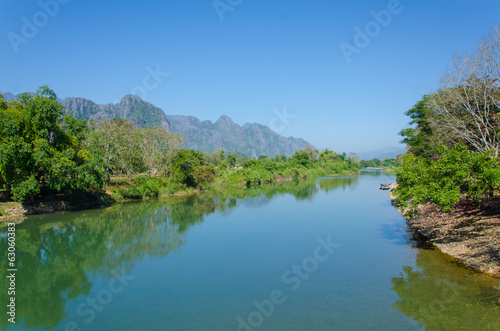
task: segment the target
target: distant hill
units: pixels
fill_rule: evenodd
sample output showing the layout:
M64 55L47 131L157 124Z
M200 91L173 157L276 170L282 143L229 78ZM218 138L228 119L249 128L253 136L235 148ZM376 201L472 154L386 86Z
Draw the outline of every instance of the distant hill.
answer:
M186 147L209 153L221 148L227 152L240 152L248 156L266 155L272 157L278 154L283 154L289 157L297 151L305 148L310 145L307 141L297 138L281 136L265 126L256 123L246 124L242 127L235 123L227 116L221 116L214 124L210 121L204 121L192 116L176 115L166 116L163 110L150 103L144 101L136 95L126 95L121 99L120 103L98 104L88 99L76 97L74 98L58 99L58 102L64 105L67 113L72 115L79 119L100 119L123 118L141 127L148 128L159 127L171 132L182 132L186 143ZM3 94L7 101L14 100L16 96L8 92Z
M115 104L109 103L110 104L99 105L90 100L82 98L67 98L62 103L66 108L66 112L71 114L79 119L101 119L122 118L128 120L141 127L150 128L160 127L168 131L170 127L169 123L165 114L161 109L149 103L144 101L139 97L135 95L126 95L121 99L120 103Z
M361 160L370 160L374 158L382 159L387 158L396 158L397 156L406 152L406 150L404 146L400 145L401 146L390 146L370 151L363 152L359 153L357 153L358 158Z
M6 93L2 93L6 101L11 101L16 100L16 95L13 94L9 92L4 92ZM57 98L57 102L62 103L63 103L64 100ZM29 92L30 95L34 96L36 94L33 92Z
M5 100L8 101L12 101L16 99L16 96L13 94L9 92L5 92L7 93L2 93Z
M272 157L278 154L283 154L288 157L294 154L295 151L303 149L311 145L306 140L290 137L284 137L276 133L267 127L256 123L250 124L246 124L242 127L235 123L228 116L222 115L214 124L210 121L202 121L192 116L172 115L167 117L171 126L171 131L176 132L184 132L187 146L189 148L200 150L206 152L212 152L216 149L221 148L228 152L232 152L239 151L248 156L254 156L265 155Z

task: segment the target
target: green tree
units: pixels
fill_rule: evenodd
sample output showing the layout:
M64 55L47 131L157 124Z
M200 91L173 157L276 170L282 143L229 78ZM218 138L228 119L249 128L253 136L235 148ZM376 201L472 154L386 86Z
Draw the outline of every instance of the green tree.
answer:
M283 154L279 154L274 157L274 162L280 163L288 161L287 160L287 159L285 155Z
M237 158L235 154L233 153L229 153L227 156L227 162L228 166L233 167L235 167L236 166L236 162Z
M413 126L401 130L399 134L404 138L401 142L406 144L409 151L416 155L421 155L425 157L430 157L435 155L435 138L433 139L434 134L430 122L430 117L432 113L428 106L429 100L429 96L424 96L422 99L404 114L412 118L409 124Z
M291 159L295 160L297 163L305 167L308 167L311 163L311 161L310 156L308 152L304 150L300 151L298 151L293 155Z
M440 156L437 160L428 159L408 153L401 158L401 164L396 170L399 185L395 192L398 196L397 202L406 207L411 207L410 216L415 212L418 205L428 203L438 205L445 211L452 211L455 204L463 198L475 204L485 197L492 197L494 193L500 186L500 160L492 156L492 152L484 154L470 152L462 142L451 148L441 145L437 150Z
M33 198L41 194L62 193L70 193L74 191L91 191L100 189L102 185L102 175L97 169L87 153L81 149L81 143L85 130L85 124L71 117L64 117L63 106L57 103L55 93L46 86L41 86L34 97L27 93L20 94L16 101L7 104L3 103L0 112L0 172L4 186L16 201L22 201Z
M208 168L206 159L204 153L199 151L182 149L178 151L170 169L170 176L173 181L177 183L180 183L188 187L199 188L204 188L208 186L215 176L215 172Z

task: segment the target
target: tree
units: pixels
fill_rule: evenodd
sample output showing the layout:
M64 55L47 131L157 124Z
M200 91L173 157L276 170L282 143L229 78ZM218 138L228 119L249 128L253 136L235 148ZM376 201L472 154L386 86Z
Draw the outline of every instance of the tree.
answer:
M395 191L398 196L397 202L406 207L411 205L410 216L419 204L431 203L439 206L445 211L452 211L454 206L463 197L468 201L476 203L485 197L491 197L500 185L500 159L492 156L492 151L484 154L471 152L462 142L451 148L447 148L442 144L437 150L440 156L437 160L428 159L408 153L402 157L400 166L396 170L399 185Z
M386 158L387 159L383 159L382 162L383 167L389 168L397 166L396 165L396 159L392 159Z
M193 188L206 186L215 176L215 172L205 168L206 164L206 161L204 153L199 151L182 149L177 152L170 169L170 175L172 180L177 183L180 183ZM199 167L204 168L203 170L199 170Z
M218 148L217 151L214 152L206 155L207 160L208 164L214 165L215 166L219 166L225 159L225 152L222 148Z
M462 199L466 202L476 204L485 198L492 198L500 185L500 166L499 162L500 140L500 27L496 26L488 36L481 41L474 53L455 56L442 80L440 90L426 96L405 114L411 117L414 127L405 129L401 133L410 152L397 159L399 164L396 172L399 185L395 192L400 195L397 201L404 206L412 205L412 213L419 204L430 203L440 206L444 211L453 210L455 204Z
M429 108L429 102L430 98L428 96L424 96L421 100L404 114L411 118L411 122L409 124L414 126L402 130L398 133L404 138L401 142L406 144L409 151L416 155L430 156L434 154L434 150L436 146L436 139L432 130L430 120L431 111Z
M431 95L429 105L434 114L429 119L433 130L439 131L444 139L443 141L446 145L451 146L462 140L470 150L482 153L492 151L495 156L499 155L500 145L500 27L496 26L489 35L480 42L477 49L474 53L466 55L456 55L442 80L442 87L438 92Z
M98 172L87 151L82 149L80 133L85 132L85 124L71 117L64 117L63 106L57 103L55 93L46 86L41 86L34 97L27 93L20 94L15 102L8 103L2 102L0 113L0 169L1 181L14 200L21 202L27 199L32 199L40 194L61 193L70 193L74 191L82 191L97 190L102 187L102 173Z
M320 160L327 161L338 161L342 160L340 158L336 153L331 150L327 149L323 150L325 151L320 152Z
M106 177L106 182L109 183L113 164L117 154L115 150L116 146L115 139L113 132L114 126L112 121L104 121L94 122L96 121L90 123L91 131L84 142L85 147L89 150L92 155L98 162L99 166Z
M139 147L149 177L151 174L156 175L161 172L163 176L165 176L173 158L183 142L179 134L168 132L161 128L151 129L145 129L135 128L138 130L139 142Z
M308 146L303 150L308 153L309 157L311 163L314 163L318 161L319 157L319 151L313 148L315 147L312 146Z
M305 167L308 167L311 163L311 161L310 156L308 152L304 150L300 151L298 151L293 155L291 159L295 160L297 163Z
M353 152L349 153L348 161L349 160L354 163L359 164L360 161L358 155L357 157L356 153Z
M274 162L280 163L288 161L287 160L287 159L285 155L283 154L279 154L274 157Z
M382 161L380 159L376 158L374 158L373 160L372 158L372 163L373 167L381 167L382 165Z
M233 167L237 166L236 165L236 160L237 158L235 154L233 153L229 153L227 156L227 162L228 166Z

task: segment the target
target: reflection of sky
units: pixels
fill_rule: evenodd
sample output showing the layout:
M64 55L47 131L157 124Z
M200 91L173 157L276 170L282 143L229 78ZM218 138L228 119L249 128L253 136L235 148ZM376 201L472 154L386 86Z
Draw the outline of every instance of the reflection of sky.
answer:
M466 271L444 259L434 251L414 249L405 230L405 221L392 206L385 192L377 189L381 180L388 182L394 179L394 175L381 173L377 176L344 176L340 178L322 178L315 182L245 191L250 196L232 199L209 192L188 198L179 197L113 205L110 209L51 215L53 223L32 221L18 226L17 233L22 236L31 230L34 236L22 243L23 259L42 243L56 243L59 239L64 250L42 250L39 264L23 264L19 272L28 298L49 298L41 301L18 297L24 306L39 313L30 315L31 321L41 323L43 316L53 317L57 325L53 330L63 330L67 321L77 321L84 330L148 330L168 328L182 330L234 330L237 316L246 316L256 308L251 302L268 298L271 291L277 288L285 293L287 300L266 322L264 329L339 330L373 329L380 330L407 330L411 324L411 316L424 323L418 311L455 283L467 288L459 298L471 306L491 292L485 286L477 287L478 279L466 275ZM340 245L326 261L322 261L295 292L282 279L283 273L314 254L318 238L328 238ZM76 311L78 306L107 288L115 270L123 270L134 279L87 325ZM401 278L407 266L413 268L409 275L423 274L421 280L394 288L391 282ZM441 309L444 321L458 323L462 314L454 315L449 310ZM471 311L484 313L484 305L478 310L472 306ZM71 241L71 249L64 245L66 240ZM397 300L407 300L396 308ZM430 329L435 325L422 323ZM20 309L19 318L25 317ZM236 202L235 208L227 207ZM71 269L64 269L69 262Z

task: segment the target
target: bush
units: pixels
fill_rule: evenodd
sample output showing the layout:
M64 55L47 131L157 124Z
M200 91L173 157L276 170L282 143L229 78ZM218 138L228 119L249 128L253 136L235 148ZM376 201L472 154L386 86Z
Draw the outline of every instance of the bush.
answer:
M163 184L163 180L161 178L153 177L148 178L145 176L140 176L135 179L135 183L124 189L119 189L117 193L122 197L126 199L137 199L153 197L158 197L160 193L160 188Z
M447 150L443 145L436 150L442 156L436 160L426 159L420 156L418 157L409 152L401 158L401 163L396 170L397 180L399 185L395 192L398 197L396 201L406 208L411 205L410 216L414 214L418 205L428 203L440 206L443 211L454 211L454 205L464 198L471 203L478 203L483 197L491 197L500 185L500 166L499 159L488 154L474 153L468 150L464 144L460 143Z
M40 193L40 185L33 174L29 178L19 183L11 185L11 192L13 200L17 202L21 202L28 199L32 199Z
M194 169L193 173L194 185L193 187L197 188L206 189L211 185L216 175L215 167L212 165L210 166L200 166Z

